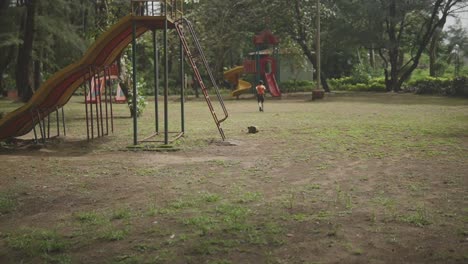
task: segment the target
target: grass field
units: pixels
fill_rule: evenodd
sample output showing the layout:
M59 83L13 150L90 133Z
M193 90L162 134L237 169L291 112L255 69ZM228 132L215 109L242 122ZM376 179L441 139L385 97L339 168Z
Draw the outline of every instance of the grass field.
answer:
M388 263L468 263L468 100L407 94L337 93L327 95L324 100L312 101L304 94L285 95L281 100L267 98L264 112L260 113L253 97L226 101L230 117L223 125L228 141L222 142L205 102L201 99L187 98L185 136L173 144L177 152L129 151L132 140L132 123L125 105L114 105L114 134L87 142L83 97L73 98L65 108L67 136L54 139L43 145L2 143L0 151L0 263ZM154 104L149 103L139 122L140 139L154 132ZM169 108L170 131L180 130L180 107L176 98L171 98ZM0 99L0 111L10 111L19 105ZM247 134L247 127L255 125L260 129L257 134ZM31 139L31 133L21 138Z

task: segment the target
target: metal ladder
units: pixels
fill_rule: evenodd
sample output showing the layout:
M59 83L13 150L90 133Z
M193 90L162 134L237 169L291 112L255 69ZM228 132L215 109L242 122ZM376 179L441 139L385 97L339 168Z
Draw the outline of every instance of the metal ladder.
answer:
M207 103L216 125L223 140L227 139L220 124L228 118L228 113L218 87L211 71L208 63L199 42L196 34L190 21L185 18L181 18L175 22L175 26L185 51L186 57L192 68L197 81L203 93L205 100ZM218 118L208 93L208 90L203 80L199 70L199 66L197 64L201 64L200 67L204 67L209 77L208 81L212 84L218 100L223 111L224 117ZM188 42L188 37L190 37L191 43Z

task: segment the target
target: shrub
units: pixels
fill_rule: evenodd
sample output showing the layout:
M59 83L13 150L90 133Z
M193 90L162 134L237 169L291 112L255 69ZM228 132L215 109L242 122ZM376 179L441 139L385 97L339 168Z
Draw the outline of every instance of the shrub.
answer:
M334 79L329 79L329 84L333 89L334 90L348 90L349 86L353 85L355 84L353 78L351 77L344 77L340 78Z
M348 90L351 91L367 91L368 89L368 85L363 83L357 83L359 84L351 85L349 86Z
M407 85L409 89L417 94L429 94L448 95L453 94L452 89L452 80L448 78L439 78L427 76L420 79L410 81Z
M142 96L140 91L141 91L146 84L144 81L141 81L137 83L136 105L137 107L137 117L140 117L144 110L147 104L147 103L144 96ZM129 98L127 98L128 105L131 111L132 118L133 116L133 91L131 88L129 91Z
M371 79L368 85L368 91L381 92L386 92L385 80L382 76L382 78L375 78Z
M303 92L310 91L315 87L315 83L310 81L304 80L299 81L291 80L289 81L281 82L280 85L279 85L282 91L287 93L290 92Z
M461 96L468 97L468 77L466 76L461 76L463 77L458 77L453 80L452 87L452 94L457 96Z
M356 84L356 80L352 77L344 77L337 79L329 79L329 83L333 90L352 91L364 91L385 92L386 90L384 78L377 78L369 79L363 83L357 82Z
M371 75L369 74L370 70L367 66L361 63L359 64L357 64L353 69L351 73L351 78L353 82L353 84L364 84L368 83L371 78Z

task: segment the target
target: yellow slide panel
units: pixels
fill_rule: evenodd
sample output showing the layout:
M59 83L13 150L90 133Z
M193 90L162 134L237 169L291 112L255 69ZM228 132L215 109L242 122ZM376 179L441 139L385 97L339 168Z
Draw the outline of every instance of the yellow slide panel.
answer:
M252 86L252 84L239 78L243 73L244 71L244 67L242 66L238 66L224 72L224 79L233 84L236 84L236 89L230 94L233 96L238 96L243 93L248 92L249 90Z

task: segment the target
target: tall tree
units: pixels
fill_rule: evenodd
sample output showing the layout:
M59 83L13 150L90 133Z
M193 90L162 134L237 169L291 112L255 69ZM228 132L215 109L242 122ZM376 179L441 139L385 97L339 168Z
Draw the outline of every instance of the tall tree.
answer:
M442 28L438 28L440 29L436 30L430 41L429 48L428 47L429 59L429 75L433 77L435 77L437 73L436 74L437 57L438 49L440 46L442 39Z
M35 20L37 3L41 0L31 0L25 3L26 7L26 11L22 23L22 42L18 50L18 55L16 71L16 83L19 94L23 102L27 102L31 98L33 93L32 89L33 85L32 80L32 60L33 44L35 32Z
M389 65L385 69L385 74L386 86L388 91L399 91L402 85L411 75L418 65L421 57L426 48L439 29L443 28L447 18L453 11L454 7L461 4L466 6L467 0L442 0L428 1L426 0L414 1L381 0L382 8L385 12L382 17L385 28L385 32L386 46L381 48L380 53L381 57ZM404 44L410 45L409 59L404 62L404 53L402 51ZM404 64L400 65L401 60Z
M255 5L252 0L241 0L237 1L225 0L208 0L204 1L200 1L200 4L191 6L193 9L190 18L194 24L202 45L204 48L204 52L211 64L211 68L218 79L222 78L223 67L228 67L242 63L243 56L254 50L252 38L255 33L265 29L265 20L262 13L256 13Z
M14 74L8 69L11 69L16 57L15 54L16 47L21 43L21 41L18 35L18 22L19 10L15 7L10 4L12 2L9 0L0 0L0 94L3 94L5 92L5 88L13 88L11 87L5 87L5 75L9 80Z
M272 22L275 26L277 31L281 32L282 35L291 39L300 47L303 53L309 61L313 64L314 68L318 68L315 53L317 48L315 39L316 29L315 21L316 11L315 1L305 0L295 0L289 1L275 0L273 1L262 1L267 14L279 13ZM347 64L337 63L341 56L348 47L344 45L339 46L340 41L336 41L331 34L333 30L332 23L334 19L334 14L331 8L334 4L333 1L322 1L320 9L321 23L321 83L324 90L328 92L330 91L327 81L328 76L334 76L336 70L342 70L337 68Z

